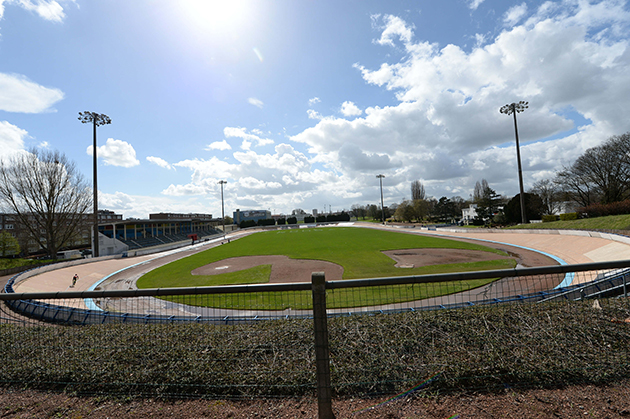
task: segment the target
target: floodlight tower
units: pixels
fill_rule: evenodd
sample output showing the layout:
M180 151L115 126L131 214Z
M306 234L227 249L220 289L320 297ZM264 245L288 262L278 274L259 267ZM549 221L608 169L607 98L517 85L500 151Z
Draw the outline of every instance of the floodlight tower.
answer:
M222 218L223 234L224 240L226 235L225 228L224 208L223 186L225 184L227 184L227 181L222 180L218 182L221 186L221 192L222 212Z
M525 209L525 201L523 183L520 150L516 114L522 112L528 108L528 102L524 101L516 103L507 104L500 108L500 113L509 115L513 115L516 141L516 145L518 169L520 196L521 218L522 223L525 224L527 220Z
M97 178L97 144L96 127L102 125L111 124L111 119L106 115L88 111L83 112L79 112L79 116L78 119L83 123L93 123L93 201L94 209L93 232L93 257L99 257L98 225L98 201Z
M382 221L384 225L385 223L384 211L383 196L383 191L382 180L385 176L381 174L380 174L375 177L379 178L380 185L381 199L382 218Z

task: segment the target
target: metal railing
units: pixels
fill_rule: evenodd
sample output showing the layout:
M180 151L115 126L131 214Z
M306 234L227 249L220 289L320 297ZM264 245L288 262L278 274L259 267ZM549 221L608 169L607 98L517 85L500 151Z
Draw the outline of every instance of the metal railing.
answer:
M11 279L0 297L6 304L0 322L6 325L0 328L0 383L83 393L126 394L173 397L261 397L318 393L324 402L320 408L329 413L328 401L332 395L394 393L436 374L442 376L441 389L485 387L489 383L548 383L543 380L595 380L630 372L630 348L613 340L628 341L630 332L612 321L630 311L629 299L619 299L621 306L604 307L605 319L585 300L628 295L627 283L630 261L609 262L432 275L333 281L318 283L319 303L315 297L316 283L264 284L211 287L23 293L10 293L17 276ZM566 353L566 348L586 340L590 346ZM573 284L559 287L569 277ZM49 327L54 324L84 327ZM526 364L527 372L518 372Z

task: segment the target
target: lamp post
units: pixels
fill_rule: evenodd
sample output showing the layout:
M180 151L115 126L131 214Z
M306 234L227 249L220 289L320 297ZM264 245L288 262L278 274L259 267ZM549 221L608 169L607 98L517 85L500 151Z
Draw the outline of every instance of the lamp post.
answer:
M221 186L221 192L222 212L222 220L223 232L224 240L226 235L225 228L224 207L223 190L223 185L228 183L227 182L227 181L222 180L218 182Z
M93 193L94 209L93 232L93 257L99 257L98 225L98 202L97 179L97 151L96 128L102 125L111 124L111 119L106 115L88 111L83 112L79 112L79 116L78 119L83 123L93 123Z
M522 112L528 108L528 102L524 101L516 103L507 104L500 108L500 113L509 115L513 115L516 141L516 145L518 169L519 180L520 196L521 218L522 223L525 224L527 220L525 209L525 201L523 183L520 150L516 114Z
M382 221L384 225L385 223L384 211L383 196L383 191L382 180L385 176L381 174L380 174L375 177L379 178L380 185L381 199L382 218Z

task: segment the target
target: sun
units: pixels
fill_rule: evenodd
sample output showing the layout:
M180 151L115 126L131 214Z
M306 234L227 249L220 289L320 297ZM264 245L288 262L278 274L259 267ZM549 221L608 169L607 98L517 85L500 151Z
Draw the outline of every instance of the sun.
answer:
M178 0L178 4L188 23L197 31L211 35L217 35L228 34L246 29L245 26L251 15L253 4L245 0Z

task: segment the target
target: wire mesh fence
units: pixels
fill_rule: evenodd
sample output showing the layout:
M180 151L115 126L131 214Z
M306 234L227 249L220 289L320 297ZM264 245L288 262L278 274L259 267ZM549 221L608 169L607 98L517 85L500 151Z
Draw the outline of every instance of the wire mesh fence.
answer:
M425 384L427 389L439 391L503 388L507 386L553 385L584 382L605 382L630 373L630 309L627 280L629 261L593 264L421 276L336 281L326 282L327 332L332 392L335 396L396 393ZM0 294L3 304L0 322L0 384L86 394L131 395L158 397L238 398L315 395L317 387L312 288L310 283L215 287L16 294Z

